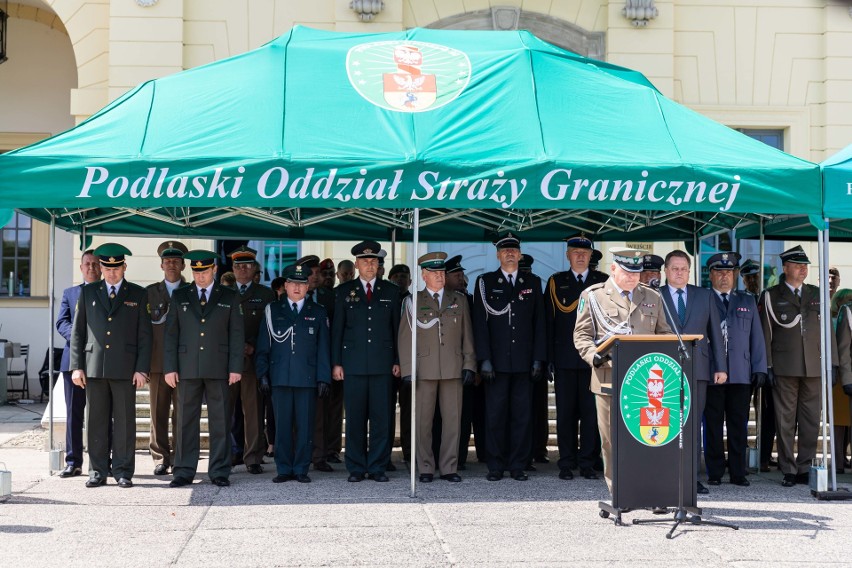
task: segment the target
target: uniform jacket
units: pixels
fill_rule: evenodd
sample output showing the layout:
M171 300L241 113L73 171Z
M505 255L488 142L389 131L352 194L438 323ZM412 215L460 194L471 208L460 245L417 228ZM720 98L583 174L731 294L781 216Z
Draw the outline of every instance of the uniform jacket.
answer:
M270 288L253 282L242 296L237 289L237 295L239 299L242 311L244 326L245 343L255 346L266 305L276 300L276 294ZM254 373L254 355L244 357L243 372L248 373Z
M397 333L400 322L401 310L399 289L396 285L386 280L376 279L373 289L372 301L368 303L360 278L339 285L336 289L334 317L332 324L332 346L331 359L332 365L342 365L346 374L365 375L382 375L391 373L392 366L399 363L397 344Z
M669 325L673 328L677 327L681 334L700 334L704 337L699 341L693 353L694 360L693 369L695 380L706 381L712 381L711 365L717 372L727 372L727 363L721 331L721 322L719 312L715 305L715 293L706 289L687 284L686 288L687 294L686 303L685 324L681 326L668 286L660 287L660 294L668 305L672 317L676 321L670 321Z
M603 312L616 322L629 321L632 334L671 334L672 330L667 321L659 292L641 284L633 292L631 301L622 297L614 285L611 277L604 283L591 286L581 294L574 334L575 345L580 355L587 364L592 365L598 344L606 337L606 330L595 320L589 305L589 297L593 294ZM603 389L611 389L611 363L607 362L599 368L592 367L592 378L590 388L594 393L605 394Z
M83 369L89 378L132 379L134 372L149 373L152 339L152 327L147 312L147 295L142 287L124 280L114 299L110 301L107 283L101 281L84 285L80 292L72 328L69 369Z
M728 379L725 384L750 384L752 373L760 372L765 373L767 369L766 360L766 348L756 302L754 296L742 291L731 291L728 296L729 304L727 310L718 294L711 290L721 320L727 328L727 342L722 344L727 346L727 365ZM715 364L711 363L711 372L717 371Z
M767 366L772 368L775 374L780 376L817 377L821 376L820 309L819 287L803 284L799 299L784 282L764 291L760 299L759 308L766 345L767 359ZM836 336L831 330L831 346L832 362L838 363ZM787 329L783 325L792 323L800 313L802 318L799 324ZM767 302L771 302L771 312L775 314L776 321L770 316Z
M464 294L444 288L440 308L435 300L425 289L417 293L417 321L427 323L437 318L440 323L428 329L418 328L417 337L417 380L460 379L464 368L476 372L476 356L474 350L472 322L467 300ZM402 320L399 329L398 339L402 376L411 375L411 338L414 319L411 310L411 301L407 297L403 304Z
M151 373L163 374L163 361L165 328L166 318L169 310L170 302L170 296L163 280L146 287L148 307L153 328L153 335L151 365ZM181 286L186 284L182 278Z
M477 278L474 290L473 322L476 354L480 361L490 360L496 372L511 373L522 373L530 371L533 361L547 361L546 329L541 279L533 274L518 274L512 288L499 268ZM494 310L499 312L511 304L510 312L499 316L487 313L484 301Z
M73 321L78 299L84 284L70 287L63 291L59 313L55 324L57 330L66 341L63 351L59 372L66 372L70 370L69 366L70 358L70 345Z
M585 289L594 284L605 282L609 276L596 270L590 270L582 285L578 283L572 270L554 273L549 279L545 288L544 295L547 337L548 361L561 369L577 369L588 368L587 364L581 358L574 344L573 333L577 315L576 310L581 292Z
M315 290L316 294L316 299L313 298L312 293L309 292L306 298L311 301L325 308L330 322L333 320L335 299L335 292L324 287L320 286Z
M239 293L232 289L215 283L205 306L200 305L197 286L193 283L174 291L172 295L166 322L164 349L164 373L179 372L179 380L202 378L209 379L229 379L229 373L242 373L245 338L243 317L240 311Z
M852 310L849 305L845 305L840 308L837 321L836 336L839 357L840 375L841 385L847 385L852 384Z
M272 387L315 387L318 382L331 383L330 350L330 331L327 313L324 308L310 301L305 301L300 312L295 317L285 295L282 299L269 304L261 323L258 335L255 356L255 366L258 377L268 376ZM274 339L268 325L270 321L273 333L280 336L292 327L291 335L279 343Z

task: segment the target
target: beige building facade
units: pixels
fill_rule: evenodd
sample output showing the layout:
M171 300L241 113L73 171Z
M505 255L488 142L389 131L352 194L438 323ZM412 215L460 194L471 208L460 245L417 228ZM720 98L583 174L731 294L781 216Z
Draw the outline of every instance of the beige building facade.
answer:
M385 32L417 27L457 29L528 29L541 38L581 54L640 70L667 96L729 127L778 133L786 152L818 163L852 142L852 10L849 2L835 0L439 0L37 0L9 0L7 41L8 61L0 65L0 153L69 129L140 83L255 49L297 25L346 32ZM47 345L44 330L48 325L48 232L44 225L32 223L30 297L0 297L2 336L34 345L30 377L35 376ZM143 285L161 277L155 250L160 239L124 239L135 252L128 277ZM79 238L59 232L57 241L56 290L78 281ZM348 258L349 243L302 243L301 252L339 259ZM852 282L852 264L835 244L831 247L842 273ZM408 261L405 245L397 245L396 260ZM187 243L192 247L210 246L210 241L198 240ZM668 244L656 247L662 254L673 247ZM625 108L623 120L630 120L631 109Z

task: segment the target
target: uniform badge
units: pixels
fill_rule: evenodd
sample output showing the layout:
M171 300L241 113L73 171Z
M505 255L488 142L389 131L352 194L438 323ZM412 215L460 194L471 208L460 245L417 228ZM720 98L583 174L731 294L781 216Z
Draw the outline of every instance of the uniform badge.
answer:
M313 327L308 328L309 335L314 335L315 331Z
M784 321L788 320L787 319L787 314L783 313L781 315L781 319Z
M500 284L504 283L503 282L503 279L502 278L498 278L498 281L496 281Z
M585 303L585 298L580 298L578 309L578 314L582 313L584 309Z

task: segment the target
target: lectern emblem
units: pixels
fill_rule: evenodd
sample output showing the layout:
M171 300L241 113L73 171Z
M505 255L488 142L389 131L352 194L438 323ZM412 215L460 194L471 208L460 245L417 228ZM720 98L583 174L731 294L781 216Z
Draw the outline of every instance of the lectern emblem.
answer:
M661 353L652 353L638 359L626 372L621 388L620 397L620 405L622 419L631 435L642 444L653 447L663 446L677 438L679 433L680 413L679 397L680 393L680 366L674 358ZM685 409L684 424L688 418L691 401L688 381L685 385Z

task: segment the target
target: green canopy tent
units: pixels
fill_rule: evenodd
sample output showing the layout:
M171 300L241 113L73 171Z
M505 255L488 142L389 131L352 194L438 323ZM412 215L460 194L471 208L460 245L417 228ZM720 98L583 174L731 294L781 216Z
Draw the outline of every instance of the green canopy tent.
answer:
M523 32L483 32L418 29L384 34L333 33L298 27L255 51L142 84L77 127L43 142L0 156L0 194L5 205L75 233L314 239L380 238L455 240L481 240L502 229L518 230L526 240L556 240L567 232L584 231L598 239L685 240L751 223L761 214L822 213L819 167L739 134L665 98L639 73L569 53Z

